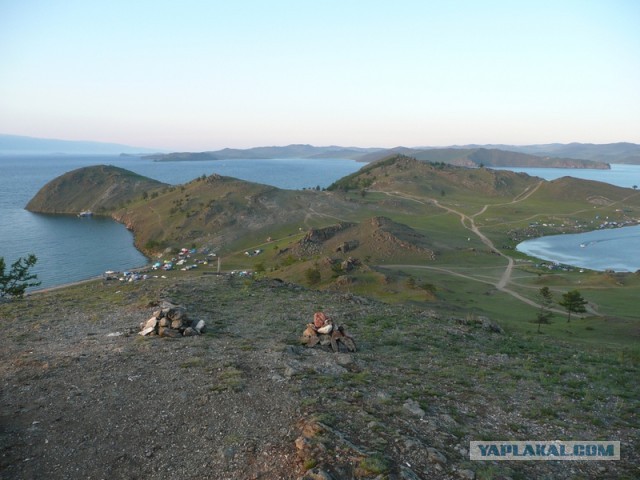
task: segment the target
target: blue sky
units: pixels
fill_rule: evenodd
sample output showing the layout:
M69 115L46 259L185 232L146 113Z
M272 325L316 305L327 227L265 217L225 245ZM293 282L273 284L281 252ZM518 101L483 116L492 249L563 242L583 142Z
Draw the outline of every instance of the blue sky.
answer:
M91 140L188 151L297 143L350 145L378 147L465 144L640 141L640 2L634 0L570 1L379 1L373 0L275 1L51 0L0 0L0 133L75 140Z

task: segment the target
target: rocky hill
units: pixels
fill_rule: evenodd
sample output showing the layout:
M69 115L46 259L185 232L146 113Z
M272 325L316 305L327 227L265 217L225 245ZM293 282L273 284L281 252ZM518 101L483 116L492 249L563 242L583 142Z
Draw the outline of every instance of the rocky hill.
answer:
M337 252L360 258L367 258L369 262L399 261L404 258L414 258L419 255L428 260L434 258L435 254L427 237L408 226L393 221L385 217L374 217L358 223L344 223L310 230L295 246L282 253L292 253L299 257L312 257L316 255L331 255Z

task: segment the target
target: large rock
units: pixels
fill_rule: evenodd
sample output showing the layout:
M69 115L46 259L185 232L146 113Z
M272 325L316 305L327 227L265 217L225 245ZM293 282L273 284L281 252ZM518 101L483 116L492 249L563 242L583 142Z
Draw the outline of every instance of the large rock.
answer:
M412 399L408 399L403 405L404 410L405 409L413 415L414 415L421 418L425 416L426 412L421 408L418 402Z

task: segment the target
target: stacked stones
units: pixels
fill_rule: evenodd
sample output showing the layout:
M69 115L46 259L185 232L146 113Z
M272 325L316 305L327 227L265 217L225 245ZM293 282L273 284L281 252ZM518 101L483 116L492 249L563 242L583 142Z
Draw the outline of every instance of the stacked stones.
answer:
M140 324L140 330L139 335L146 336L157 335L163 337L195 336L205 332L205 321L196 319L192 320L188 317L186 308L167 302L163 302L160 309L154 312L152 317L148 320Z

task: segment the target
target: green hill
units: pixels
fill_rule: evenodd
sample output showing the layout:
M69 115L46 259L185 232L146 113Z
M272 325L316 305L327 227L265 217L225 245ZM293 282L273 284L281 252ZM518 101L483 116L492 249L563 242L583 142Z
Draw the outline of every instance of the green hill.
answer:
M116 169L92 167L82 172L73 172L51 182L30 202L30 209L56 213L73 213L88 208L111 216L134 231L136 246L150 256L186 246L210 249L223 256L226 269L257 269L297 283L307 283L307 271L317 269L321 276L315 288L339 288L396 302L425 300L425 292L406 285L429 284L431 300L491 314L498 312L508 322L516 321L519 316L501 310L499 304L507 299L522 308L533 308L538 278L544 271L530 267L536 262L513 250L521 240L543 235L580 232L600 228L606 218L608 227L640 224L640 191L566 177L551 182L522 173L484 168L470 168L421 161L400 155L370 164L331 185L327 191L291 191L217 175L203 176L179 187L162 185ZM629 301L601 303L600 310L626 318L632 312ZM580 278L567 278L560 283L568 288L575 288ZM319 232L334 232L319 242L308 242ZM511 284L515 269L523 270L523 280ZM342 266L351 256L354 261L345 274ZM259 251L259 256L244 253ZM58 207L72 205L73 210Z
M510 197L541 179L524 174L520 174L509 171L494 170L482 168L462 168L443 162L434 163L421 161L405 156L397 155L388 159L375 162L348 176L344 177L328 187L329 191L347 191L367 189L374 190L398 190L408 193L439 196L452 194L475 198L480 201L485 197Z
M118 167L102 165L77 169L67 173L46 184L27 204L26 209L33 212L64 214L77 214L82 211L90 210L98 214L107 214L113 210L134 200L145 197L167 186L161 182L142 176Z

